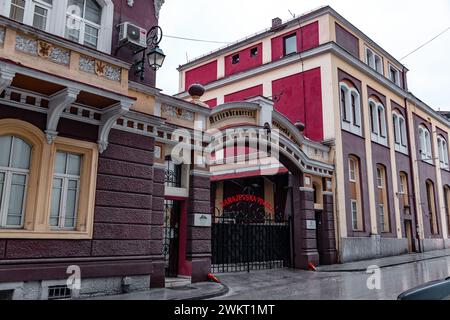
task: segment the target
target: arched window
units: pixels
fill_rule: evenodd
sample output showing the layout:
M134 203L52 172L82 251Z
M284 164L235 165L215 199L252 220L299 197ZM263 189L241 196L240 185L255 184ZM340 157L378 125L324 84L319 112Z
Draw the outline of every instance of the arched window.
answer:
M433 161L431 145L431 135L429 131L424 125L420 125L419 128L419 142L421 159L427 162L432 163Z
M377 165L377 186L378 190L377 207L379 217L380 229L381 233L390 233L390 225L389 212L387 194L387 187L386 170L383 165Z
M387 145L387 134L386 115L385 108L383 104L376 99L370 97L369 101L370 115L372 136L372 140L378 143L382 144Z
M354 156L349 156L348 162L349 170L349 191L350 207L352 226L353 231L357 231L360 232L364 231L364 225L362 208L361 197L360 167L360 163L358 158Z
M31 146L23 140L15 136L1 136L0 139L0 228L19 228L23 227L25 200L31 160Z
M426 184L427 192L428 215L430 227L430 231L432 235L436 235L439 234L436 209L434 184L431 180L427 180Z
M440 167L443 169L449 169L449 164L448 147L446 139L441 135L440 134L437 138L438 146L439 157L440 163Z
M397 151L405 153L409 153L407 149L408 145L406 123L405 119L402 114L401 115L398 111L394 110L393 112L393 116L394 138L396 152Z
M350 84L346 82L341 82L340 87L340 103L341 107L342 127L343 129L359 135L363 134L362 133L361 124L361 116L360 95L358 91Z

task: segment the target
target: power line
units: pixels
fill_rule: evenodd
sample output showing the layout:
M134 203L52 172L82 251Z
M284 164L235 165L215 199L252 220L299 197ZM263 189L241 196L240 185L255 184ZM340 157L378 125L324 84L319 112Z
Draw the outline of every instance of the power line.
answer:
M232 42L226 42L218 41L208 40L200 39L190 38L182 37L178 36L164 35L164 37L176 39L188 41L202 42L207 43L224 44L229 44Z
M448 31L450 30L450 26L443 31L431 39L414 50L399 60L403 60L405 59L411 55L418 51L438 38L444 34Z

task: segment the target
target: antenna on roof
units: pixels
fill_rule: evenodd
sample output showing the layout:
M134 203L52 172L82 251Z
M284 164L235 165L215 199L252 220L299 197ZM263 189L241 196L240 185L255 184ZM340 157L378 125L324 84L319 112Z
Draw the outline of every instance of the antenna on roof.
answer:
M291 12L292 11L288 9L288 11L293 18L294 18L295 20L296 16L295 14Z
M186 61L189 62L188 53L186 51Z

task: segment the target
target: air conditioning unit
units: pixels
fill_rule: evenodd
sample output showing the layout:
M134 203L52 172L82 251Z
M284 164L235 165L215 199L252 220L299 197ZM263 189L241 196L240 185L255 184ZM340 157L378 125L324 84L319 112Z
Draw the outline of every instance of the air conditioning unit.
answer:
M147 30L128 22L126 22L119 25L119 43L122 45L130 45L133 49L137 50L147 48Z

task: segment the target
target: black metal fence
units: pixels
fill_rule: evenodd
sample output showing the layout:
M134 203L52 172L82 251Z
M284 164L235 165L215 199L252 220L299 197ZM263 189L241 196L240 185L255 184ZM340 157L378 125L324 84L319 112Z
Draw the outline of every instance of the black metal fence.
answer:
M239 272L289 267L291 264L291 226L290 219L285 219L283 215L267 212L262 208L255 208L251 205L238 204L222 212L216 209L213 216L212 235L212 272L217 273Z
M163 254L165 258L165 272L167 277L178 277L178 261L179 239L179 232L180 216L179 203L175 201L169 200L165 200L164 226L163 241Z

